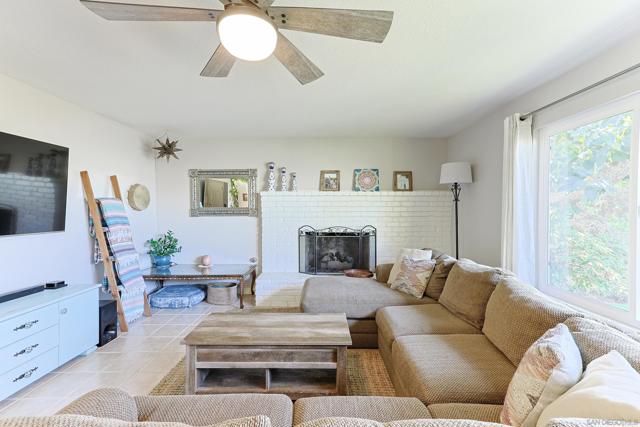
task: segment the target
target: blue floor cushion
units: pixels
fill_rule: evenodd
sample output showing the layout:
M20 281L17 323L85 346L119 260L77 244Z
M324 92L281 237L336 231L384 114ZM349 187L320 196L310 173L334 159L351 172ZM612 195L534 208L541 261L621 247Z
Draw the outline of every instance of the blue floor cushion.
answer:
M175 286L164 287L150 296L150 305L155 308L168 308L172 309L187 308L194 306L204 300L205 296L205 291L199 287L193 286L186 286L179 285Z

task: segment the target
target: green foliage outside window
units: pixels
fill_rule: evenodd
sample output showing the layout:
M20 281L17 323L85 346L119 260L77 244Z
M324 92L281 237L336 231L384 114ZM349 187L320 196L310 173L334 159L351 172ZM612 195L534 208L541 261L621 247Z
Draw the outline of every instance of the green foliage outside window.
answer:
M623 309L629 310L630 258L630 238L631 234L629 205L631 184L630 178L633 113L627 112L554 135L550 139L549 194L549 284L574 293L594 298Z

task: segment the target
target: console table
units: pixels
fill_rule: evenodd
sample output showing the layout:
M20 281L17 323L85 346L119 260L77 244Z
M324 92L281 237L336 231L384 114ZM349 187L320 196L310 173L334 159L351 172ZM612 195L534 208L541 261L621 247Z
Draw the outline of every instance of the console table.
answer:
M98 324L99 284L91 285L71 285L57 290L47 290L0 304L0 401L22 389L73 358L93 349L98 342L99 328Z
M252 294L255 294L256 272L256 266L252 264L216 264L209 267L201 267L196 265L186 264L177 264L167 268L157 268L153 267L142 271L144 280L156 281L159 285L161 289L166 281L199 282L233 281L238 283L240 298L240 309L244 308L243 296L244 292L244 284L249 282Z

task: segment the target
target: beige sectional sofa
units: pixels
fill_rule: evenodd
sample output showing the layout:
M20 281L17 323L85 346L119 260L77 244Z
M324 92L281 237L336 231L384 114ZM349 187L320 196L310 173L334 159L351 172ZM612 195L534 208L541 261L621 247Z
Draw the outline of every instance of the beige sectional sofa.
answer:
M510 273L464 260L451 270L452 277L447 278L441 295L419 299L391 290L386 283L391 265L379 266L376 279L310 278L304 285L302 311L315 313L346 310L351 325L376 321L377 345L399 396L418 397L437 418L469 418L496 422L510 382L526 350L549 329L564 321L571 331L586 363L615 349L622 353L636 369L640 371L640 331L595 316L551 298L529 285L522 283ZM452 258L434 250L434 258L448 260ZM354 343L372 345L372 336ZM351 333L361 337L360 331L352 326ZM375 289L375 298L370 297L370 289ZM409 304L402 303L408 298Z

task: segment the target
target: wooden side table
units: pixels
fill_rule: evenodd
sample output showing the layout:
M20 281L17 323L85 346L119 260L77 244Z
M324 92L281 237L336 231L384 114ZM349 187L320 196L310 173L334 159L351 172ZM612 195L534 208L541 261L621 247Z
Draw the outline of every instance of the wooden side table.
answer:
M216 264L206 268L200 267L196 265L186 264L178 264L167 268L151 268L143 271L143 279L156 281L162 289L164 285L165 281L197 282L234 281L238 283L240 298L240 308L244 309L243 293L244 295L244 285L248 283L251 288L252 295L255 295L256 274L256 265L250 264Z

